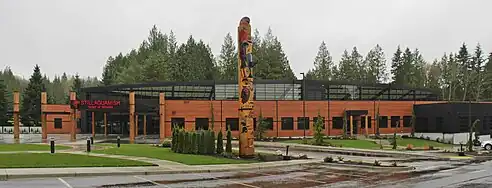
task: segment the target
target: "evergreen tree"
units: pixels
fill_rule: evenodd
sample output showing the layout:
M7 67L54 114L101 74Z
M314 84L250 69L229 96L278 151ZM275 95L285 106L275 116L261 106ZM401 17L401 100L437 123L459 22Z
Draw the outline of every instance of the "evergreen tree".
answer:
M441 75L441 71L439 65L439 61L437 60L435 60L432 65L426 65L425 70L426 68L426 75L425 84L425 88L429 88L439 90L440 88L439 79Z
M4 80L0 80L0 125L5 126L3 125L7 125L9 118L7 115L8 110L7 99L6 100L7 94L6 87L4 84Z
M338 80L341 80L349 82L353 82L357 80L357 75L356 77L358 66L352 63L354 63L351 58L347 50L345 50L342 56L338 66L338 71L337 76Z
M471 78L473 85L474 86L470 87L470 92L475 101L480 101L484 91L484 86L486 81L485 79L486 77L484 71L485 66L485 62L480 44L477 44L474 55L471 59Z
M318 121L314 122L314 136L315 144L318 145L322 145L324 141L323 140L324 136L323 132L324 126L322 125L324 125L323 121L324 121L323 117L321 116L319 110L318 112L317 120Z
M254 133L256 140L259 140L263 139L265 133L267 129L268 124L263 116L261 109L260 108L260 112L258 118L258 125L255 130Z
M467 48L465 44L463 44L460 49L456 58L457 64L458 62L460 73L459 71L460 88L462 96L461 100L465 101L469 95L468 96L470 85L472 82L471 65L470 60L470 56L468 52Z
M37 64L34 68L34 71L29 80L29 83L26 89L22 92L23 98L21 109L21 121L23 125L32 125L36 126L40 125L41 107L41 92L45 90L45 87L43 83L43 79L41 73L40 68Z
M366 78L368 83L382 83L386 81L387 77L386 66L386 62L385 55L382 49L379 45L375 45L377 46L375 47L369 51L365 59L365 61L367 65L367 74Z
M77 73L74 77L74 79L72 83L71 90L72 91L76 92L76 99L81 99L81 94L82 82L79 75ZM68 103L70 101L69 94L67 99Z
M406 82L405 77L405 76L402 51L400 50L400 46L398 46L397 50L394 54L392 59L391 68L391 72L393 75L393 83L398 85L402 85Z
M485 83L484 88L485 86L484 96L486 100L491 100L492 98L492 52L491 52L488 57L488 60L486 64L485 63L484 71Z
M427 64L420 53L418 49L415 49L411 56L412 56L412 61L409 67L410 67L410 72L409 77L410 85L415 87L422 88L424 87L426 75L425 68L426 64Z
M358 83L365 82L366 82L367 78L366 79L367 71L367 67L366 63L363 59L363 56L359 53L357 48L355 47L353 47L351 54L351 58L350 58L352 66L356 67L355 68L353 77L355 77L355 81L360 82Z
M223 137L222 130L220 131L219 132L217 136L217 142L216 153L218 154L222 154L224 151L223 141Z
M104 66L102 76L102 84L106 86L114 84L116 76L114 64L115 64L114 61L115 61L113 57L111 55L106 62L106 63Z
M225 152L231 154L232 152L232 135L230 125L227 129L226 142L226 147Z
M222 45L220 54L218 57L219 71L220 69L221 77L219 77L223 80L237 80L238 76L237 69L238 66L237 61L237 53L235 44L230 33L226 33L228 34L225 36L223 45ZM257 46L253 46L254 49ZM255 59L252 60L256 61Z
M333 61L324 41L322 41L321 45L320 45L316 56L314 62L314 70L312 71L312 75L314 79L319 80L332 80L333 78L332 73ZM306 73L306 77L311 77L310 73L309 71L307 75Z

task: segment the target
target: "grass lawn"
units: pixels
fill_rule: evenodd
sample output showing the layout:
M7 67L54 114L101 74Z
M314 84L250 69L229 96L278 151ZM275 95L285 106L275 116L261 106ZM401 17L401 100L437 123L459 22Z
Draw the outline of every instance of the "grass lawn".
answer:
M71 154L59 153L54 154L46 153L17 153L13 154L0 154L0 168L50 168L57 167L112 167L135 166L150 166L154 164L137 161L130 160L99 157L92 156Z
M335 146L341 146L346 148L350 148L369 149L380 149L380 145L372 141L364 140L344 140L328 139L324 139L325 142ZM294 143L303 144L303 140L287 140L282 142L290 143ZM309 138L308 143L312 143L312 139L310 139Z
M259 162L252 160L247 160L231 159L219 157L209 156L204 155L184 154L176 153L172 152L170 148L155 147L155 146L140 144L122 144L120 148L115 147L102 150L95 150L92 152L97 153L120 155L135 156L153 158L171 161L177 162L189 165L196 165L219 164L233 164L250 163Z
M448 147L452 147L453 145L442 143L436 142L436 141L420 139L410 138L398 138L397 141L397 145L406 147L408 144L412 144L414 148L415 147L424 147L424 145L442 148ZM391 140L392 139L388 140L391 141Z
M50 149L50 145L32 144L0 144L0 152L5 151L49 151ZM55 146L55 150L58 150L69 149L71 148L67 146L63 146L57 145L59 146Z

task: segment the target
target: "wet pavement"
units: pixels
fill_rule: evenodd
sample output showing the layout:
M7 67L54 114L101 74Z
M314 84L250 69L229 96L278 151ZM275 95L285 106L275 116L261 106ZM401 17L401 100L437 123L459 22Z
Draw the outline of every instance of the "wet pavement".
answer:
M396 187L427 187L439 187L442 182L453 183L448 180L439 180L439 178L446 178L444 171L429 175L419 175L408 173L390 173L386 171L362 169L357 167L349 168L336 168L327 163L321 164L292 167L285 167L272 170L257 170L233 172L201 173L173 174L132 176L77 177L50 178L36 179L17 179L5 181L0 181L0 187L4 188L33 187L50 187L54 188L81 187L110 188L109 187L217 187L225 188L250 187L256 188L259 187L270 188L279 187L286 188L309 187ZM456 173L465 174L481 174L476 172L475 168L480 168L482 165L471 165L456 169ZM465 178L470 177L474 175L463 176L462 177ZM447 172L448 174L454 174L455 172ZM485 178L485 180L492 180Z

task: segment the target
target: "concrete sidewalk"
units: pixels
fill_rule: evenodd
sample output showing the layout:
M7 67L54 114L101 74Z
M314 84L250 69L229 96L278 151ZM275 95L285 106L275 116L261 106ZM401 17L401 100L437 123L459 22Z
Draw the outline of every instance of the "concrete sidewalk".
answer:
M57 177L95 176L133 175L167 174L186 173L220 172L254 170L275 168L293 166L299 166L320 163L323 161L317 160L292 160L290 161L262 162L247 164L234 164L212 165L192 165L170 166L148 167L91 167L69 168L22 168L0 169L0 180L23 178L34 178Z

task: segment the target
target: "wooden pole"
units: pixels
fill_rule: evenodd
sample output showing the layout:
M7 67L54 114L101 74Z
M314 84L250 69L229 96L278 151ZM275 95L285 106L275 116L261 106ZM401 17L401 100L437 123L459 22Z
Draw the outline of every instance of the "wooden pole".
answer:
M105 111L104 116L104 134L106 138L107 136L107 126L108 128L107 119L107 114Z
M353 117L351 114L350 119L350 136L353 137Z
M92 127L92 136L94 139L95 135L95 112L92 112L91 116L92 118L91 117L92 121L91 123Z
M72 120L72 124L70 133L71 137L71 141L74 142L76 141L76 135L77 119L77 109L72 109L71 112ZM76 100L76 93L74 92L70 92L70 100Z
M18 91L14 91L13 96L13 109L14 127L14 139L17 141L20 137L20 131L19 114L19 102L20 100L19 93Z
M367 138L368 135L368 117L366 114L365 119L365 134Z
M130 135L129 140L130 144L133 144L135 140L135 95L134 91L131 91L129 94L129 130L130 128L129 133Z
M164 140L165 136L165 95L164 93L160 93L159 98L159 127L160 131L159 132L159 137L161 142Z
M41 95L41 114L42 132L42 140L45 141L46 141L47 137L47 129L46 118L45 114L46 114L45 110L47 103L47 96L46 92L42 92Z
M145 138L147 134L147 132L146 134L147 124L147 117L145 113L143 116L143 133Z

